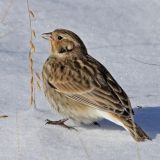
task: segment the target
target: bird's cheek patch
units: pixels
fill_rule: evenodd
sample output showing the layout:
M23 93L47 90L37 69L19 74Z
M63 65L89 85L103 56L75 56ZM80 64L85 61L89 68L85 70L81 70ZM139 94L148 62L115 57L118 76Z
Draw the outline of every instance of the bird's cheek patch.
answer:
M67 50L70 51L73 49L73 44L68 44L67 46Z

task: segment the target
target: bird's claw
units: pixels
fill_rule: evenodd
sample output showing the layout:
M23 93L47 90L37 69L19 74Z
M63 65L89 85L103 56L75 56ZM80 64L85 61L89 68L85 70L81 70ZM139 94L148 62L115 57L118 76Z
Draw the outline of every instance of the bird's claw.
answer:
M73 127L69 126L68 126L64 123L69 119L63 119L56 121L52 121L48 119L44 120L46 121L45 126L46 124L59 125L63 127L68 129L72 129L77 131L77 129Z

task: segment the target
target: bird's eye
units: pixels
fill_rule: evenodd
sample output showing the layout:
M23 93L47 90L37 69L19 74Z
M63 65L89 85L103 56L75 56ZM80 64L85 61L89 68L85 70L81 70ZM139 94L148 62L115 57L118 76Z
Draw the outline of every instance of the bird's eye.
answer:
M62 36L58 36L58 40L61 40L62 38Z

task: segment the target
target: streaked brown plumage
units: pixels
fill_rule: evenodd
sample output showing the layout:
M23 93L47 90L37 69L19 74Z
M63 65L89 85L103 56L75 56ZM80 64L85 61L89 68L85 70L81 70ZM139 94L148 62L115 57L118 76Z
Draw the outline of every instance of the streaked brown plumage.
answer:
M49 102L59 113L63 114L66 118L70 118L76 121L86 123L91 123L99 119L104 118L108 119L122 126L129 131L133 138L137 141L143 141L146 139L150 139L147 135L133 120L133 111L128 97L121 87L118 84L104 66L88 54L85 46L81 39L74 33L68 30L62 29L58 29L50 33L43 34L44 38L48 39L51 45L51 53L49 57L46 61L43 67L42 75L43 79L44 92Z

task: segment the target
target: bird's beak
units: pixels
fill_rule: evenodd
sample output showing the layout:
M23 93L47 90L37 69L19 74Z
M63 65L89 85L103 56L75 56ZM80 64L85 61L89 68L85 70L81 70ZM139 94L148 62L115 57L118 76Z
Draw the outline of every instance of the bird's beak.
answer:
M52 32L48 32L50 33L44 33L40 36L45 39L50 40L52 36Z

